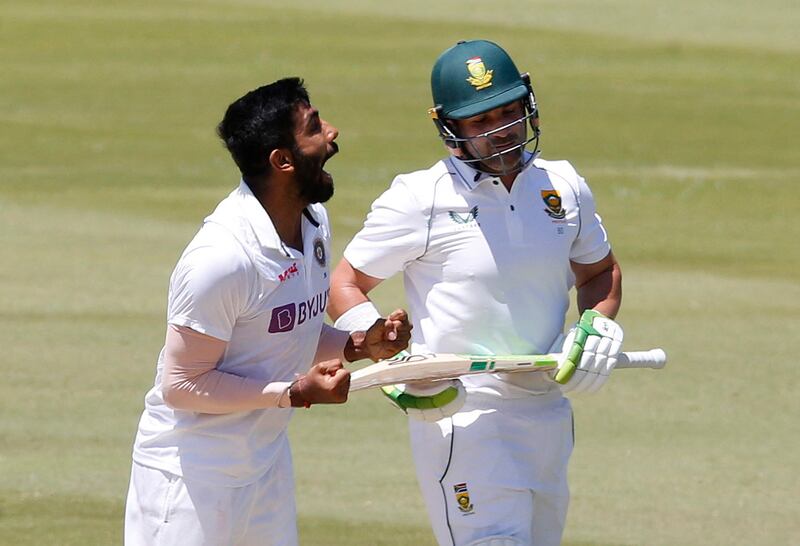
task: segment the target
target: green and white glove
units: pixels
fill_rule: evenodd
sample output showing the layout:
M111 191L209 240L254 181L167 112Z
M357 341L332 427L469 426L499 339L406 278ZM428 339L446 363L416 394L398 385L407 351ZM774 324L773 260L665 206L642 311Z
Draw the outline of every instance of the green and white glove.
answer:
M450 380L432 381L421 383L389 385L381 388L383 394L410 417L427 422L435 422L455 414L463 407L466 397L466 392L460 380L454 379Z
M596 392L604 385L617 362L617 356L621 350L623 338L623 330L619 324L595 310L585 310L579 321L569 331L563 341L558 338L549 352L560 353L559 364L553 379L561 385L562 392Z

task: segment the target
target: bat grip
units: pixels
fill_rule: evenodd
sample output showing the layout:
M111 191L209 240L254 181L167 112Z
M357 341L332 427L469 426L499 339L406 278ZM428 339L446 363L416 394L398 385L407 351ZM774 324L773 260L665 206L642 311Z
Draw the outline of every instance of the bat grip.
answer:
M667 356L664 350L659 348L649 349L651 350L624 352L619 354L616 368L642 368L659 369L665 367L667 360Z

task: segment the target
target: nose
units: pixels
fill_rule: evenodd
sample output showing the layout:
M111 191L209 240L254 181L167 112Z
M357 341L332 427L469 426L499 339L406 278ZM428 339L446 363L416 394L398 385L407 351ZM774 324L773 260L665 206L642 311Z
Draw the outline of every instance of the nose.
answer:
M323 119L324 128L324 132L328 140L332 142L338 138L339 132L337 128L331 124L324 120Z

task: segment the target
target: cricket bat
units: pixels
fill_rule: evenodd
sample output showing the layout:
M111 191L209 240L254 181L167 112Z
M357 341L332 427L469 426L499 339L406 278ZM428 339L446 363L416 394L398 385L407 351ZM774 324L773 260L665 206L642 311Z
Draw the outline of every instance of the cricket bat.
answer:
M390 359L383 360L351 373L350 392L399 383L450 379L462 376L482 373L541 372L555 369L558 365L559 354L531 355L480 355L440 353L408 354L404 352ZM658 369L664 367L667 359L666 354L661 348L651 350L620 353L616 368L643 368Z

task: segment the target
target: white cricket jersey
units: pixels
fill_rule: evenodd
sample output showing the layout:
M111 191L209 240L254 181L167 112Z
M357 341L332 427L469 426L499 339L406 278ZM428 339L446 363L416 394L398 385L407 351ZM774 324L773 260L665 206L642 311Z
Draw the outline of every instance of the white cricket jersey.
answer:
M167 317L168 323L187 327L229 343L217 369L232 374L269 381L292 381L296 373L304 373L310 368L320 335L329 291L330 230L326 211L322 205L311 205L305 210L302 222L303 252L284 246L268 215L243 181L208 217L177 263L170 280ZM134 447L134 460L141 464L216 485L239 486L253 482L270 468L292 412L290 408L272 408L218 415L170 409L164 402L161 390L163 349L158 361L155 386L148 392Z
M355 269L382 280L402 270L413 325L411 351L489 354L544 354L562 331L574 277L569 262L594 263L604 258L611 249L587 184L567 161L546 161L538 158L519 174L509 192L498 178L482 174L451 156L425 170L397 176L389 189L375 201L363 227L345 249L344 256ZM463 379L467 389L510 397L552 391L558 387L541 373L474 375Z

